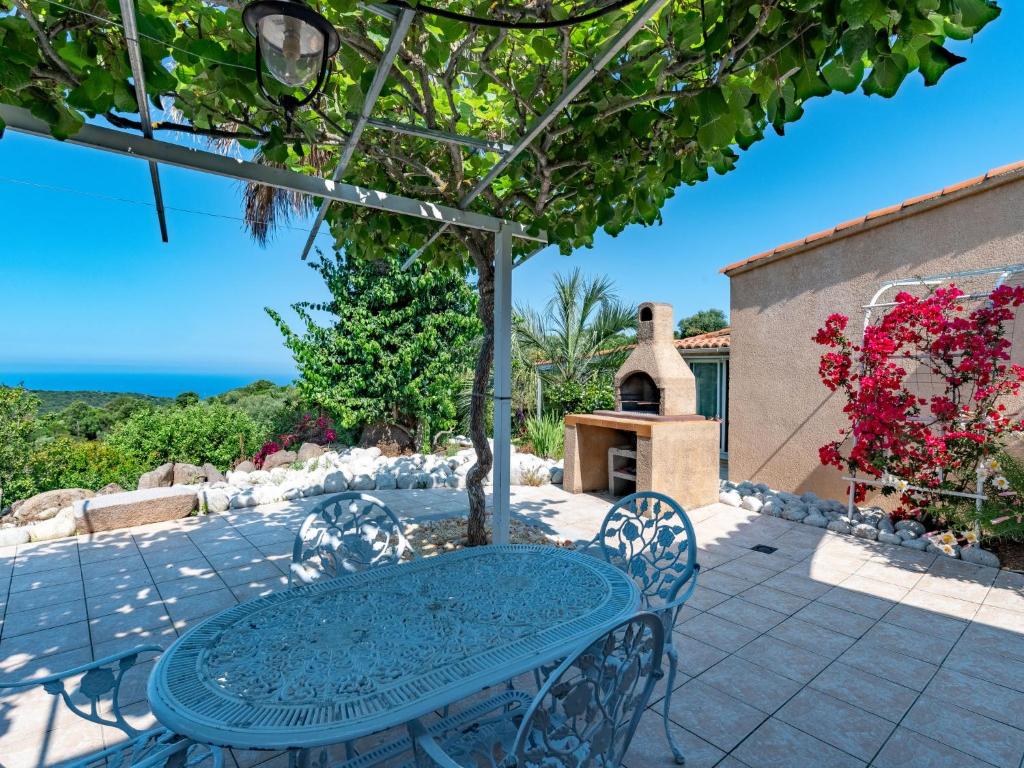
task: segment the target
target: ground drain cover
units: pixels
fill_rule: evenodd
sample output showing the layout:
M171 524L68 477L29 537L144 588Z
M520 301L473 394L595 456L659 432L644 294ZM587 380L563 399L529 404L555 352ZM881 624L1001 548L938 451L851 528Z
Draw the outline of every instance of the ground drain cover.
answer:
M762 544L751 546L751 550L762 553L767 554L771 554L778 550L777 548Z

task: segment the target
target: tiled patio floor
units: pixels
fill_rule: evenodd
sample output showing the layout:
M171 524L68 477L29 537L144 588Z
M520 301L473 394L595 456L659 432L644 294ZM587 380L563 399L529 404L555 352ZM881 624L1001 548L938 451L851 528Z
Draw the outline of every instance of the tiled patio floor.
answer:
M683 612L674 639L683 665L671 706L673 729L686 750L689 768L802 766L967 767L1021 768L1024 751L1024 576L845 537L717 504L693 511L703 569L698 590ZM166 646L195 622L238 601L285 587L291 540L311 500L95 536L0 550L0 679L7 681L59 671L143 642ZM0 697L0 767L46 766L102 746L106 733L66 715L51 697L38 691ZM561 538L589 539L609 504L596 497L569 495L551 487L515 489L514 509ZM460 491L383 491L379 495L405 518L448 515L465 509ZM654 701L625 760L627 768L672 766ZM143 664L125 691L138 717L147 718L144 685L151 664ZM280 759L263 752L234 756L240 768ZM757 543L777 547L772 555L750 551Z

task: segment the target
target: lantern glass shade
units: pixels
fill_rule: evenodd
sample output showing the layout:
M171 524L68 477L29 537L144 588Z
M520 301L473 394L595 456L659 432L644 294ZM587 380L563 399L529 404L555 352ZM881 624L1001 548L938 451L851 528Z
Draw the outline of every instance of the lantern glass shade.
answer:
M314 25L294 16L276 13L263 16L258 23L258 41L265 64L275 79L286 85L296 87L305 85L316 77L320 69L326 41L324 33Z

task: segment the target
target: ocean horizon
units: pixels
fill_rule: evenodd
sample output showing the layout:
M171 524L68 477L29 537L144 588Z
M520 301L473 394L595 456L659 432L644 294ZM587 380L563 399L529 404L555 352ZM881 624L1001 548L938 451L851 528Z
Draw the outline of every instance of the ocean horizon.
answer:
M0 386L22 386L34 390L106 392L140 394L162 397L174 397L182 392L193 391L204 399L264 378L282 386L294 380L295 374L250 372L246 373L211 373L175 371L169 372L141 371L39 371L13 370L0 370Z

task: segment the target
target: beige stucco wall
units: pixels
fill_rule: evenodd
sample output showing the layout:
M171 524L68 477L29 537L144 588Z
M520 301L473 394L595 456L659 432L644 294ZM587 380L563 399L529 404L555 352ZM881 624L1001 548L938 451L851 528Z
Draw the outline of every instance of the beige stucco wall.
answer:
M731 362L729 404L729 475L732 480L749 479L794 492L813 491L824 497L845 498L846 488L838 471L819 465L818 447L833 439L843 423L840 396L828 392L818 380L817 369L822 349L810 339L830 313L839 312L851 317L850 327L858 337L863 326L863 304L867 303L882 282L893 279L991 267L1024 262L1024 176L1016 175L1011 181L998 185L983 185L976 193L958 197L907 216L914 208L876 226L845 237L834 237L817 246L731 274ZM1024 315L1015 324L1014 362L1024 362Z

